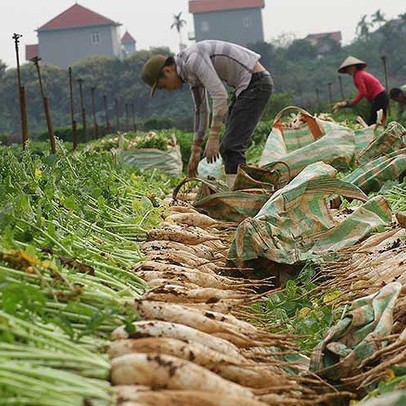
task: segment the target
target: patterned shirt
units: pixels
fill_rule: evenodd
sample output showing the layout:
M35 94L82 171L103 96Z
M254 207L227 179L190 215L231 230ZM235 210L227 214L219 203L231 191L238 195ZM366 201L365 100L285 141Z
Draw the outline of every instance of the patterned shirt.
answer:
M218 127L222 125L227 109L228 94L224 82L235 90L236 97L247 88L250 82L254 68L261 56L256 53L238 45L222 41L208 40L199 42L187 48L175 56L177 72L183 81L190 84L195 107L194 134L194 140L202 140L208 128L209 111L207 91L211 98L213 105L212 127Z

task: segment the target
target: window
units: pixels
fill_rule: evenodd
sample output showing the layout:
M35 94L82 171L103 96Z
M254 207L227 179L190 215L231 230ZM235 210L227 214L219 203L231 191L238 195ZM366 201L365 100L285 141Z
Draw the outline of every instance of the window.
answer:
M209 30L209 25L208 21L202 21L200 27L202 32L208 32Z
M247 16L243 18L243 26L244 28L248 28L252 27L253 23L252 18Z
M92 32L92 43L95 44L99 44L100 41L99 34L98 32L94 32L93 34Z

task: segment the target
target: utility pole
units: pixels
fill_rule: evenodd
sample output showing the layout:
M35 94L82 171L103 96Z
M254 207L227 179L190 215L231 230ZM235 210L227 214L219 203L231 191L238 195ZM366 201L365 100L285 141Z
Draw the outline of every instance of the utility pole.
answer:
M70 100L70 111L71 115L72 135L73 147L73 151L76 151L77 147L77 124L75 119L74 110L73 88L72 77L72 70L70 66L68 70L69 76L69 80Z
M83 89L83 84L84 80L82 78L78 78L77 81L79 85L79 89L80 101L82 117L83 138L83 142L87 142L87 134L86 115L86 111L84 106Z
M39 84L42 98L44 107L44 109L47 125L51 148L51 153L54 154L56 153L56 146L55 137L53 129L50 111L49 104L49 99L45 95L41 74L39 63L39 61L42 59L35 55L31 60L34 64L36 68L38 76Z
M94 131L94 135L95 139L98 139L99 137L98 127L96 114L95 99L95 87L93 87L92 86L91 91L92 110L93 115Z
M23 146L23 150L25 149L28 138L28 125L26 105L25 89L22 85L20 68L19 53L19 39L23 36L20 34L14 33L12 37L15 43L15 49L17 65L17 71L18 89L20 109L20 115L22 135Z

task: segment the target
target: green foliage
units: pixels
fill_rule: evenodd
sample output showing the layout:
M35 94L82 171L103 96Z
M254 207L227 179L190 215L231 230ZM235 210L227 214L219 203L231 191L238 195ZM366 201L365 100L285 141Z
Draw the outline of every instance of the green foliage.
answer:
M307 40L299 39L286 41L260 42L248 46L262 55L261 62L272 74L276 86L265 116L265 120L272 119L277 112L288 104L295 104L312 112L330 111L330 89L332 102L353 97L356 91L351 78L337 73L337 67L347 55L354 55L367 61L369 71L385 83L381 56L386 55L389 88L406 82L406 43L403 39L406 31L406 22L404 18L388 21L378 12L371 16L365 16L361 24L367 27L368 35L361 35L352 43L341 48L328 43L329 52L320 57L315 57L315 49ZM154 54L172 54L168 48L157 48L150 50L141 50L123 60L96 56L85 59L72 66L74 109L76 120L80 122L80 103L78 79L83 79L84 106L87 114L88 127L92 127L91 118L92 107L90 89L95 87L95 107L99 125L108 117L116 132L127 119L125 106L133 106L135 120L143 131L165 129L174 127L187 131L193 131L193 105L188 85L175 92L158 91L151 99L149 89L140 78L141 69L148 58ZM70 102L68 72L52 66L41 65L45 93L49 98L54 129L68 128L70 124ZM0 134L18 134L20 130L19 104L17 94L15 69L6 69L0 63ZM36 71L32 63L22 64L21 72L27 100L29 133L33 134L46 130L46 124ZM59 138L69 140L69 132L61 131ZM104 96L107 101L107 112L104 106ZM366 113L360 112L365 120ZM339 81L340 75L342 88Z
M261 319L266 321L271 330L282 334L297 335L297 341L302 353L312 350L325 335L327 331L337 320L340 315L340 309L334 307L334 302L341 293L337 290L333 289L321 293L315 294L315 290L317 285L313 278L317 269L314 264L309 263L303 269L296 280L288 280L286 286L283 291L268 295L268 300L264 306L258 308L261 314Z
M140 128L141 129L145 131L156 130L154 131L173 128L174 126L174 120L170 118L166 117L152 117L148 119L147 119L141 123Z
M304 39L300 39L295 41L286 49L286 56L289 60L294 62L303 61L316 58L317 54L317 48L311 44L308 40Z

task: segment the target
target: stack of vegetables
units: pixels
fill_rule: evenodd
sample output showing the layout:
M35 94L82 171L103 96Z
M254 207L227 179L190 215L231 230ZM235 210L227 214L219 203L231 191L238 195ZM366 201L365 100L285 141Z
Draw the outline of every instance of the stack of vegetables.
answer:
M119 148L126 151L130 151L153 148L162 151L166 151L176 145L176 136L162 132L150 131L146 133L140 132L129 132L120 134L113 134L94 141L88 144L86 148L95 151L108 151Z
M126 302L138 298L145 292L146 283L129 270L143 258L137 242L146 238L147 229L159 223L161 211L158 207L169 185L153 172L146 178L116 166L108 154L90 153L67 155L63 146L59 146L58 156L42 157L31 153L29 145L24 153L16 153L11 149L1 149L0 155L0 395L2 404L57 405L112 404L114 397L109 382L110 364L104 350L110 341L111 331L124 323L129 325L138 318L133 309L126 306Z
M235 226L211 218L183 205L172 205L160 226L148 232L148 241L141 245L142 251L148 259L138 264L134 269L135 274L147 281L151 287L140 299L128 302L144 320L133 322L133 332L126 325L116 328L112 334L113 341L108 350L112 365L111 375L119 405L153 405L157 404L174 405L253 405L313 404L327 398L320 394L329 390L318 380L299 374L300 367L292 363L287 363L294 373L288 374L283 368L283 355L296 352L289 337L271 333L244 321L237 316L247 315L252 305L264 294L256 293L255 289L271 285L269 280L246 280L242 274L250 270L227 267L227 251Z

